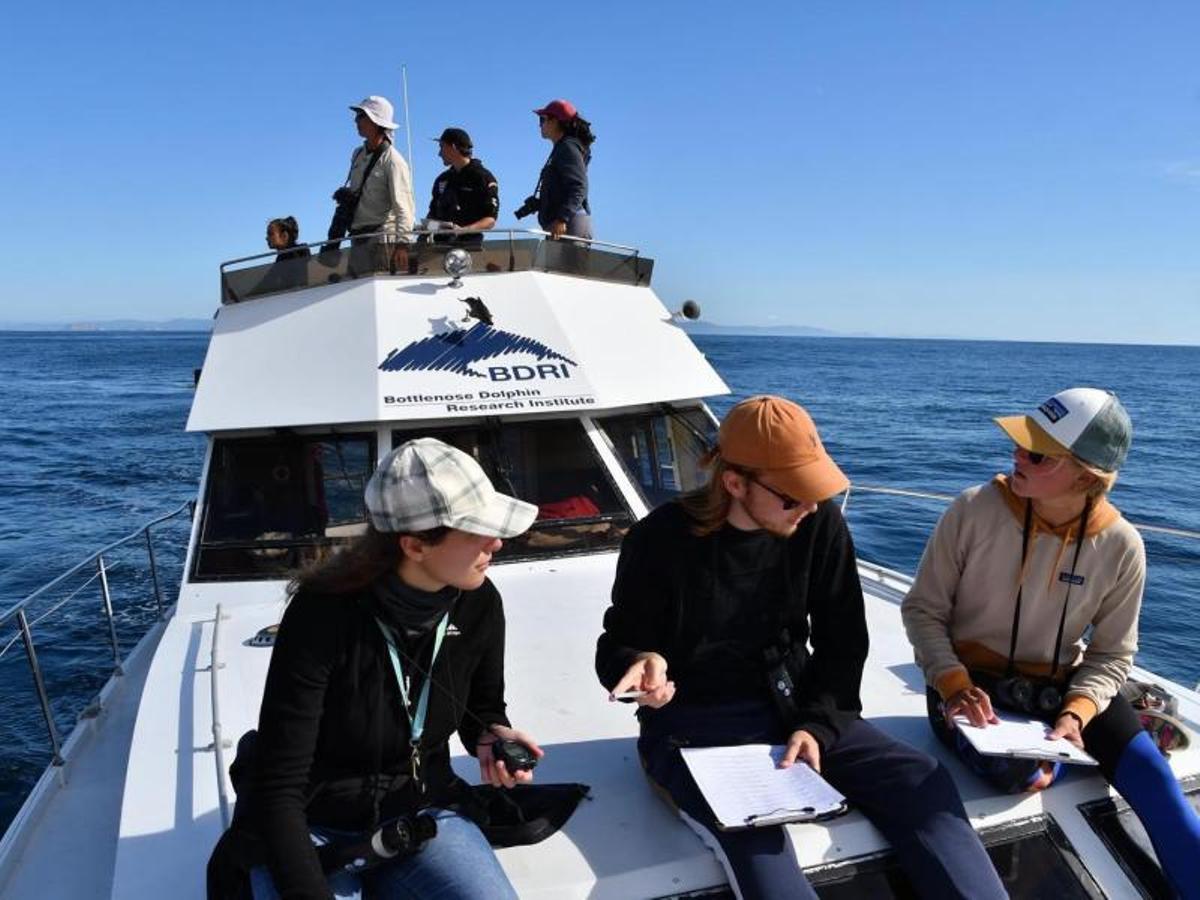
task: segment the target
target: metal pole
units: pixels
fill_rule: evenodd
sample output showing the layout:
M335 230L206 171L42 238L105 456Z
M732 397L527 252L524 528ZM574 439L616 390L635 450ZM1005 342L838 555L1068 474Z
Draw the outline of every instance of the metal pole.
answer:
M229 800L225 782L226 772L224 757L225 742L221 722L219 700L218 671L223 665L218 659L220 624L223 617L221 604L217 603L211 639L210 658L210 676L213 747L218 789L218 798L221 820L224 827L228 829L230 822Z
M145 530L145 536L152 580L157 609L157 616L159 621L163 621L164 615L161 590L156 565L156 559L149 525Z
M30 666L36 691L47 726L53 753L52 765L59 766L65 764L61 754L61 744L57 728L52 715L49 700L34 646L31 631L23 608L17 611L18 624Z
M413 191L415 197L415 161L413 157L411 128L409 116L409 109L407 75L406 63L402 65L403 102L405 115L405 124L409 166L410 170L410 183L414 186Z
M114 675L124 675L120 660L119 648L113 615L110 593L104 561L102 556L97 556L97 564L102 593L104 610L107 620L114 661Z

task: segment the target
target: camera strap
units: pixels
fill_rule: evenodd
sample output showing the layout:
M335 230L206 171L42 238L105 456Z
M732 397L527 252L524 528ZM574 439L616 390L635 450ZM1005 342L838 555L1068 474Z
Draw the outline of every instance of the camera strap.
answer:
M1076 572L1092 504L1092 498L1088 496L1081 514L1079 529L1076 539L1076 544L1059 622L1049 677L1053 679L1057 672L1071 588L1075 581ZM1006 668L1006 677L1012 677L1015 673L1015 654L1018 637L1023 589L1023 583L1018 586L1015 603L1009 653ZM1022 530L1021 568L1022 575L1028 554L1031 532L1033 510L1031 501L1027 499Z

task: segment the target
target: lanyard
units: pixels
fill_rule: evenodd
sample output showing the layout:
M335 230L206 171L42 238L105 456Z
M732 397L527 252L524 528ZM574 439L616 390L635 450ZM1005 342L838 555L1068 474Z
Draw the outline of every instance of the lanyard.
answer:
M409 679L404 676L399 654L391 631L382 621L376 618L377 623L384 636L387 645L392 666L402 698L405 713L410 725L410 739L415 767L417 747L424 730L434 663L447 630L449 615L448 611L440 620L436 629L433 650L429 665L429 672L423 685L414 712L409 697Z

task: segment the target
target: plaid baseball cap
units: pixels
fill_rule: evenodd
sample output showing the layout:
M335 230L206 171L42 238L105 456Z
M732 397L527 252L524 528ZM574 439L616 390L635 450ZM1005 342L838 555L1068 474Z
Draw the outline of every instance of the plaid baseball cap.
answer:
M371 523L378 531L390 533L414 533L442 526L479 535L506 538L520 534L529 528L538 513L537 506L497 492L476 460L460 450L434 438L421 438L404 443L386 456L368 482L365 492L365 502Z
M1128 414L1114 392L1095 388L1077 387L1058 392L1027 415L999 417L994 420L1014 442L1028 451L1054 456L1072 455L1083 462L1105 472L1116 472L1125 461L1132 439L1132 424Z

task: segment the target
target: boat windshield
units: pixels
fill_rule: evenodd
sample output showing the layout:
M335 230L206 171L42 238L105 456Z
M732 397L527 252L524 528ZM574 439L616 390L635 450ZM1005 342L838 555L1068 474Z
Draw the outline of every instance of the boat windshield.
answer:
M418 437L434 437L465 451L477 460L498 490L539 506L537 519L527 533L505 541L495 559L524 559L616 549L632 521L632 513L626 508L578 418L520 422L492 422L461 427L448 426L397 431L393 433L393 446Z
M716 444L716 427L710 416L701 407L682 410L671 410L601 417L596 420L607 436L630 476L640 489L648 506L652 508L684 492L698 488L708 481L702 457Z
M294 570L327 555L333 548L365 530L364 487L373 469L376 454L374 434L336 434L306 435L289 434L250 438L219 438L214 442L198 546L193 567L193 580L244 580L288 577Z

